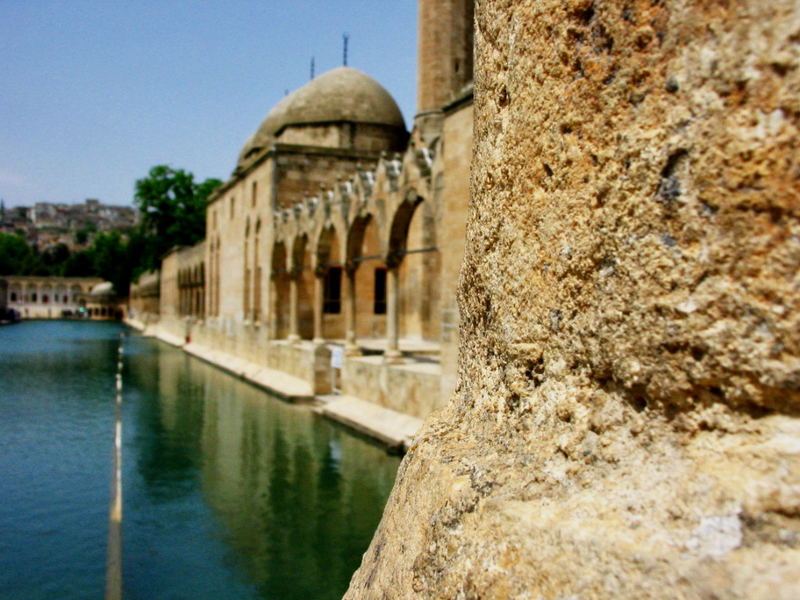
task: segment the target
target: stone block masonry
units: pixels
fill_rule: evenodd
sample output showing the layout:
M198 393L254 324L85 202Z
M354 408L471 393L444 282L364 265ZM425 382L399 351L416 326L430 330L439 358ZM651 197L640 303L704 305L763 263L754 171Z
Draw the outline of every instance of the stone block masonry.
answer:
M800 87L800 5L794 1L502 0L476 3L475 139L471 206L459 297L461 337L458 384L448 407L429 421L405 458L381 524L346 598L701 598L792 599L800 596L800 233L798 190Z

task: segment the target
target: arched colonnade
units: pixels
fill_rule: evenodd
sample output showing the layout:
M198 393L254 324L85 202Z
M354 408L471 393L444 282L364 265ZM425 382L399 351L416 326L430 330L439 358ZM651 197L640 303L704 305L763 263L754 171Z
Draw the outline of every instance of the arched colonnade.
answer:
M182 316L190 316L198 318L202 318L206 311L205 288L206 277L205 274L205 263L202 262L179 270L178 273L179 314Z
M401 273L408 254L437 253L434 219L422 219L421 207L430 196L427 179L422 177L414 160L407 153L404 165L397 159L382 158L375 172L360 170L353 179L338 182L334 188L320 190L319 196L307 197L290 208L273 212L272 243L269 252L270 278L270 338L294 340L311 339L319 343L327 339L344 339L346 354L359 354L359 338L386 338L385 355L388 362L399 358ZM418 235L413 244L424 247L409 247L409 234L413 221L417 230L428 229L423 235ZM412 297L429 293L427 289L414 289L406 295ZM429 280L435 279L435 274L429 274Z

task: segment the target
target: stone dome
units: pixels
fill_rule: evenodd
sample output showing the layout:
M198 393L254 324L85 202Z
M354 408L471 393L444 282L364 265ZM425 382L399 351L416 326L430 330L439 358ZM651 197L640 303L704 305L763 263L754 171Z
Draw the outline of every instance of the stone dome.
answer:
M270 111L255 133L248 139L239 155L238 165L241 166L249 154L269 145L280 132L288 126L294 125L341 122L367 123L405 129L405 123L398 105L386 89L369 75L351 67L339 67L321 75L285 97Z
M114 296L113 284L110 282L101 282L92 287L90 293L90 297L94 298L103 297Z

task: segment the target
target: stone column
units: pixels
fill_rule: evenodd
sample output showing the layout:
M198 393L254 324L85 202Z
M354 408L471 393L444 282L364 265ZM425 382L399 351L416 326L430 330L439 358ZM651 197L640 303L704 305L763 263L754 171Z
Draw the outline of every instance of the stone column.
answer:
M278 290L277 274L272 273L270 279L270 286L268 302L268 321L269 325L268 330L268 339L277 339L279 327Z
M299 298L298 290L300 273L293 272L290 281L290 332L288 338L290 342L295 343L300 340L299 329L299 306L298 308Z
M314 335L313 343L320 344L324 342L323 333L323 312L324 290L324 274L316 271L314 281L314 302L313 313Z
M345 299L346 305L346 325L345 348L345 355L350 356L356 356L361 354L357 341L356 329L357 317L356 278L357 268L349 267L345 269L346 279L346 295Z
M396 363L402 361L402 356L399 350L399 342L398 338L399 324L398 298L399 294L399 266L389 266L387 276L387 343L384 355L384 361L388 363Z

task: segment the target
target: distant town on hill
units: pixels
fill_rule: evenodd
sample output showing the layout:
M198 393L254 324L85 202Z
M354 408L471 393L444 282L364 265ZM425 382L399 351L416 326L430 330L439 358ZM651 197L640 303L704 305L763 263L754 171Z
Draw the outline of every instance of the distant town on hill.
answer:
M31 246L35 246L40 251L59 244L65 244L71 251L87 247L96 232L127 231L137 225L138 211L133 207L102 204L98 199L86 199L82 204L70 204L39 202L32 206L20 206L7 209L0 200L0 233L22 235Z

